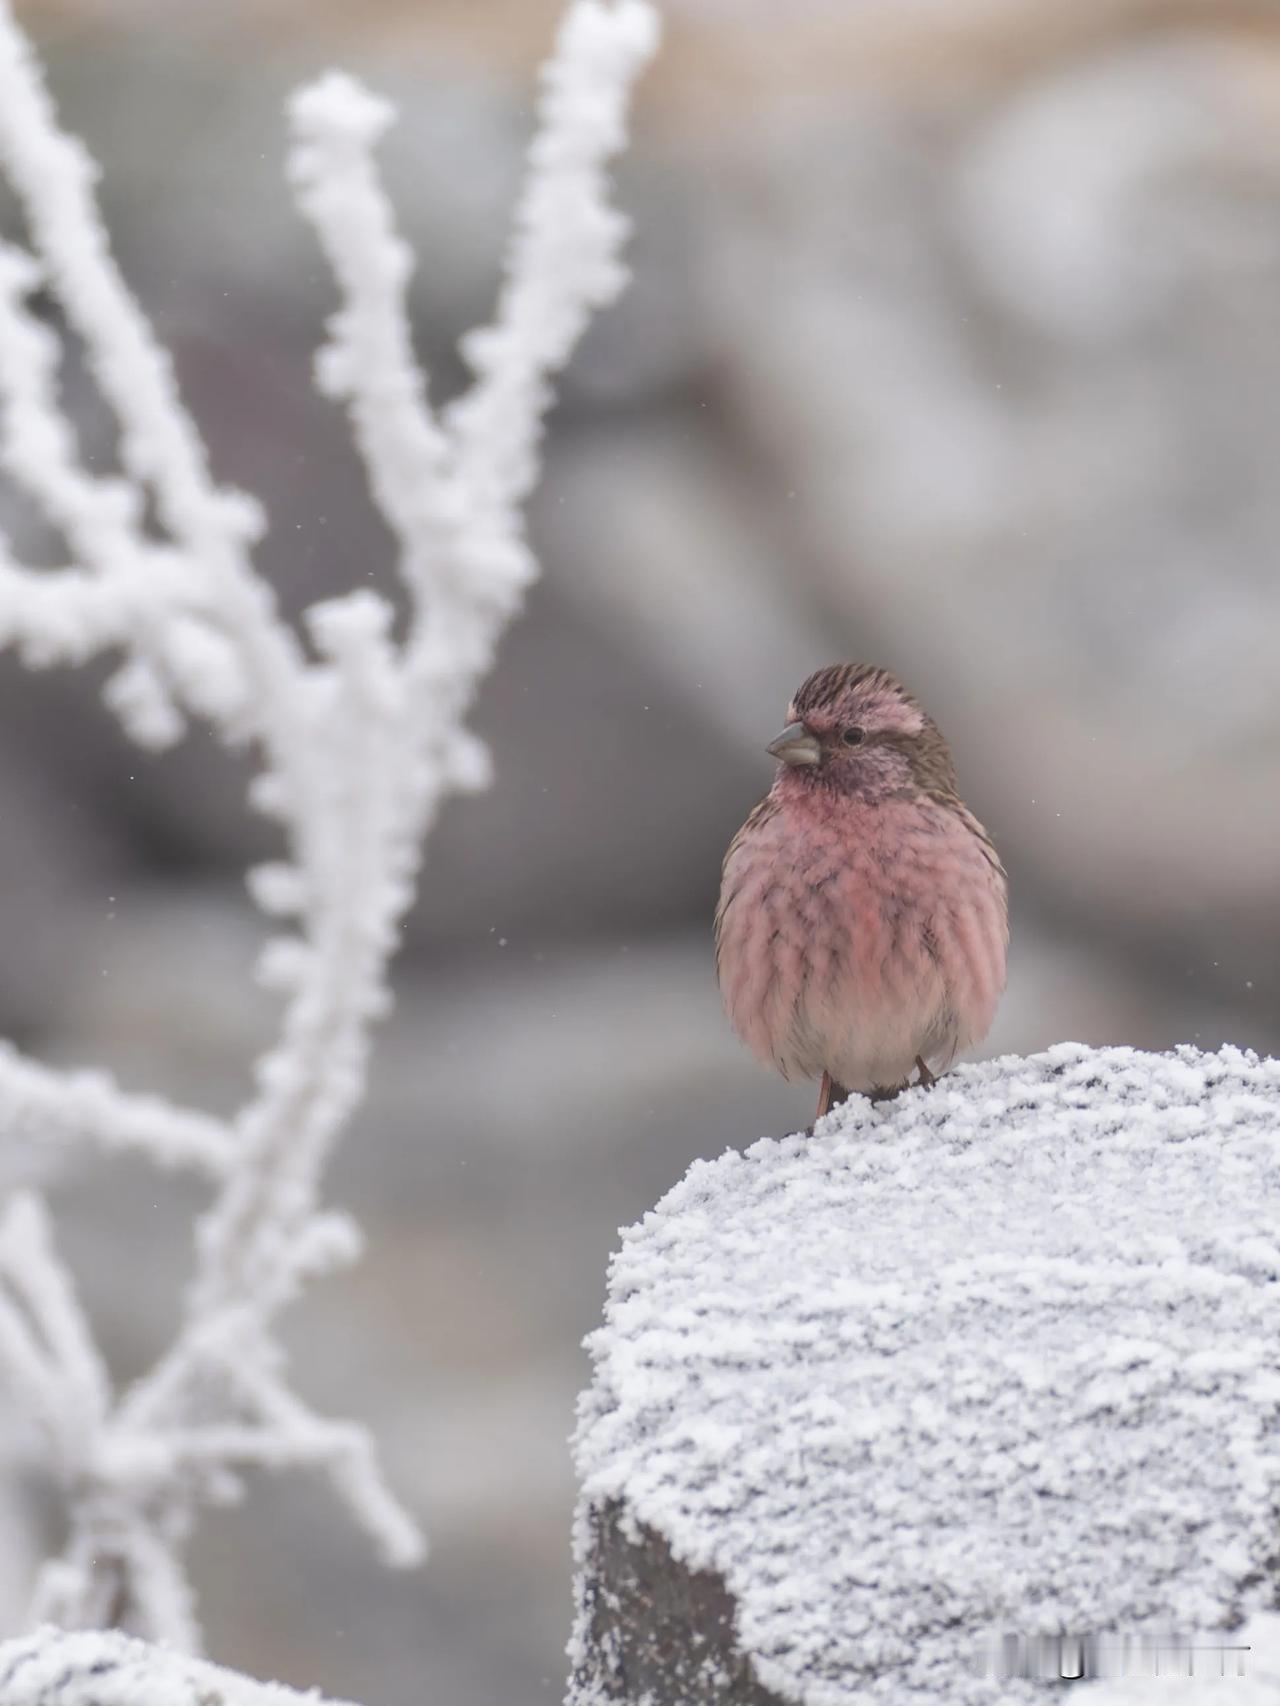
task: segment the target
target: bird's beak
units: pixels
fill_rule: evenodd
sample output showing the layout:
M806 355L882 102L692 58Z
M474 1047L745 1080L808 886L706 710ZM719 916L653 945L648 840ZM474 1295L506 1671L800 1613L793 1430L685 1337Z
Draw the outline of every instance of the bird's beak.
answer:
M821 748L817 738L802 722L798 721L787 726L766 748L769 753L788 765L801 767L818 765L821 757Z

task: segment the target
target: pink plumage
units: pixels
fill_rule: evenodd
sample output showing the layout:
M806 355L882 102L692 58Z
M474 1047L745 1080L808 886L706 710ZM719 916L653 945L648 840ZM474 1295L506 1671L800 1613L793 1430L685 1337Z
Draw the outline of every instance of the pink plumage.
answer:
M735 837L726 857L716 923L717 968L728 1014L739 1035L756 1056L790 1078L826 1077L821 1110L851 1090L884 1095L904 1086L918 1066L923 1083L987 1034L1003 987L1008 930L1005 874L987 833L959 799L950 752L937 726L888 672L867 666L841 665L818 671L802 687L789 707L788 726L769 749L781 760L774 785Z

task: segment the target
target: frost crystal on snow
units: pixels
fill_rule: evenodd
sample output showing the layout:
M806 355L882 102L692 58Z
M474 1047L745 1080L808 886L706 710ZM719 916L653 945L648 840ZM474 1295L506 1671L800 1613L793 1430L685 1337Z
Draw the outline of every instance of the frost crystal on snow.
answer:
M974 1703L1041 1700L1044 1684L979 1678L973 1660L991 1636L1220 1631L1274 1603L1280 1511L1280 1063L1232 1050L1163 1054L1063 1045L1037 1057L964 1067L936 1086L876 1107L856 1096L817 1129L699 1164L624 1240L612 1266L605 1326L589 1339L595 1369L575 1444L581 1487L576 1701L624 1700L608 1605L613 1583L599 1541L602 1520L615 1522L627 1545L660 1536L684 1571L714 1573L728 1589L737 1641L764 1689L807 1706L868 1701ZM1129 1700L1132 1683L1095 1684L1098 1702Z
M66 1504L66 1546L38 1577L34 1615L67 1625L119 1623L180 1647L199 1642L183 1549L200 1507L232 1496L247 1470L319 1469L389 1563L421 1558L423 1539L383 1483L365 1431L314 1415L290 1392L275 1327L306 1281L356 1253L355 1228L319 1206L322 1170L363 1091L373 1022L388 1008L387 969L417 876L421 844L447 794L488 781L487 755L463 719L536 567L524 539L521 507L537 477L541 427L552 385L592 313L621 288L624 222L609 204L608 160L624 145L630 89L656 43L656 16L646 0L572 0L544 77L536 129L494 325L465 342L476 382L438 417L412 346L404 295L411 264L371 156L392 108L336 72L293 98L290 180L336 277L340 302L316 367L319 387L346 407L371 490L396 539L408 621L400 642L389 602L361 589L310 608L301 633L282 619L250 553L266 522L252 499L217 485L171 366L115 264L94 195L95 167L85 148L61 130L30 47L0 0L0 166L24 218L28 245L0 241L0 474L24 491L66 546L66 563L49 571L23 564L0 536L0 640L32 668L81 663L106 651L117 658L104 701L134 741L156 749L181 740L193 716L259 761L249 803L280 824L283 856L249 874L250 897L284 928L264 946L259 975L285 998L278 1040L257 1066L257 1092L229 1122L122 1092L105 1075L51 1073L0 1044L0 1142L88 1142L202 1170L215 1192L196 1229L195 1269L175 1341L127 1392L113 1391L40 1200L27 1194L0 1208L0 1390L39 1425ZM61 340L32 300L38 290L54 303L116 422L121 473L102 478L85 461L60 399Z
M208 1662L195 1660L113 1632L63 1632L47 1627L26 1638L0 1645L0 1706L342 1706L322 1700L313 1690L303 1693L276 1683L260 1682Z

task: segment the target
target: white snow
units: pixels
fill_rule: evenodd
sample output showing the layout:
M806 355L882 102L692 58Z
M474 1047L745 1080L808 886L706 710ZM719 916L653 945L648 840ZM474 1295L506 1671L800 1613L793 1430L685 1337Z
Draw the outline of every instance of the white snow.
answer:
M261 1682L204 1661L194 1660L115 1632L62 1632L48 1626L30 1636L0 1645L0 1706L341 1706L324 1700L314 1691L303 1693L276 1683Z
M596 1369L575 1442L584 1508L621 1498L628 1516L659 1531L686 1565L720 1572L738 1606L738 1634L766 1687L807 1706L859 1700L966 1703L1040 1698L1041 1684L981 1680L973 1666L980 1644L994 1634L1216 1631L1272 1602L1280 1511L1280 1064L1231 1049L1161 1055L1063 1044L1042 1055L962 1067L937 1086L875 1107L859 1097L821 1122L817 1135L767 1139L694 1168L624 1240L612 1265L605 1325L588 1340ZM1146 1698L1118 1682L1093 1684L1101 1702Z

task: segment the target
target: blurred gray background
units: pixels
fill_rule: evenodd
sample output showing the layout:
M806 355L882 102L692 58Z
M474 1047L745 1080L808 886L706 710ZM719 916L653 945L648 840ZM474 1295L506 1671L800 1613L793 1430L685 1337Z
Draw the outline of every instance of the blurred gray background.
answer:
M291 1327L301 1389L322 1408L367 1417L435 1549L422 1573L385 1575L309 1482L276 1482L202 1529L195 1565L213 1657L364 1702L491 1706L560 1698L569 1619L570 1425L617 1227L640 1216L695 1158L806 1123L813 1099L757 1070L726 1032L712 975L708 928L723 847L771 775L764 749L796 684L821 662L868 658L898 670L951 735L965 794L992 830L1013 876L1012 978L990 1051L1033 1050L1058 1040L1273 1048L1279 1014L1280 756L1280 13L1242 0L789 0L668 0L666 47L645 88L619 195L635 221L633 288L592 330L562 392L530 525L545 572L477 710L499 774L490 795L451 803L432 843L368 1100L331 1174L331 1198L358 1214L370 1238L363 1265L317 1290ZM390 587L389 552L337 415L312 393L308 368L332 286L283 188L283 96L300 80L341 62L401 104L383 159L416 252L415 329L439 398L459 383L455 338L488 313L556 0L71 0L23 5L65 119L104 161L103 198L126 272L169 346L221 478L259 493L273 521L260 561L290 609L365 579ZM124 1083L231 1110L274 1015L248 979L259 931L240 880L271 834L242 810L240 765L198 738L159 761L131 750L97 703L98 676L27 676L0 659L0 1029L47 1058L111 1066ZM121 1379L143 1367L169 1333L187 1259L194 1189L115 1164L54 1181L66 1241ZM67 394L94 454L111 457L111 431L72 363ZM9 1629L25 1583L16 1544L0 1560L0 1610ZM20 1480L6 1531L42 1521L40 1489ZM0 522L41 550L10 494L0 494Z

